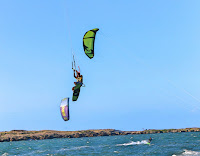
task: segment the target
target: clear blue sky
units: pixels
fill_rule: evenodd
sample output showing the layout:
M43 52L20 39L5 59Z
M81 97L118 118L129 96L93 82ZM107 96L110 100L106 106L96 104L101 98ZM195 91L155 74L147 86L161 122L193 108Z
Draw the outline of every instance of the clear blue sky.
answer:
M37 130L45 129L64 130L72 130L95 129L111 128L123 130L133 130L171 128L200 127L200 69L200 8L200 1L196 0L165 0L159 1L151 0L128 0L124 1L104 0L98 1L88 0L82 1L56 0L0 0L0 131L16 129ZM77 102L70 102L70 121L64 122L61 117L59 108L61 99L67 97L72 97L72 89L74 80L71 68L71 47L75 50L77 60L84 78L85 88L81 88L81 92ZM96 27L100 29L97 33L95 44L95 57L91 60L83 53L82 38L85 32Z

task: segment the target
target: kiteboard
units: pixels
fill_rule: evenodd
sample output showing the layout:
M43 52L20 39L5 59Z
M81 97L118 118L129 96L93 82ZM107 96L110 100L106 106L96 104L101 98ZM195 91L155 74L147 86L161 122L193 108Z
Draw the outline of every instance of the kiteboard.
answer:
M146 143L149 145L150 145L150 143Z
M77 101L78 97L79 97L80 89L82 85L81 83L77 83L75 87L74 88L73 94L72 101Z

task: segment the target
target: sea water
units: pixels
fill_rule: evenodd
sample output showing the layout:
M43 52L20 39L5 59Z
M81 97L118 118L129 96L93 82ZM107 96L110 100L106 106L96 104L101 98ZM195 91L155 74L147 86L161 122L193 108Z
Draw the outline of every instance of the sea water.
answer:
M0 156L10 156L14 155L25 156L69 156L84 155L103 156L110 156L114 155L125 156L129 155L133 156L146 155L150 155L157 156L155 155L164 156L183 156L200 155L200 132L190 132L186 133L172 133L150 134L131 135L115 136L89 137L81 138L68 138L58 139L36 140L23 141L7 142L0 142ZM147 144L150 137L153 139L150 145Z

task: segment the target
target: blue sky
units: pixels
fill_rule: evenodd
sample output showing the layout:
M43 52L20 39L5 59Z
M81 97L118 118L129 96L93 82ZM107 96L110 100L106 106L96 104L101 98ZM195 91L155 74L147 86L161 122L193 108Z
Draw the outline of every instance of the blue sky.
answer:
M185 0L171 0L155 1L143 0L109 1L105 0L97 1L88 0L82 1L76 1L62 0L58 1L50 0L17 0L1 0L0 6L0 131L16 129L37 130L47 129L62 130L75 130L111 128L125 130L157 129L168 128L200 127L200 80L200 52L200 21L200 2L196 0L191 1ZM70 121L64 122L61 117L59 107L61 99L67 97L72 97L72 89L74 80L71 68L72 55L71 48L75 51L77 62L84 77L85 88L81 88L81 92L77 102L70 101ZM82 39L85 32L94 28L98 28L95 44L95 56L91 61L83 52Z

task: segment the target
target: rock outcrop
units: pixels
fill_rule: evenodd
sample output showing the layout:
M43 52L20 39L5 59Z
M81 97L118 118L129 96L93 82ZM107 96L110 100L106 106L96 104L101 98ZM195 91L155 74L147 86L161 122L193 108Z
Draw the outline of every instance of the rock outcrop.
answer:
M200 128L186 128L184 129L168 129L158 130L152 129L141 131L122 131L113 129L109 129L91 130L71 131L60 131L48 130L34 131L18 130L14 130L7 132L8 131L2 132L0 132L0 142L18 141L25 140L41 140L45 139L62 138L73 138L88 137L105 136L124 135L146 134L161 133L169 133L188 132L200 132Z

